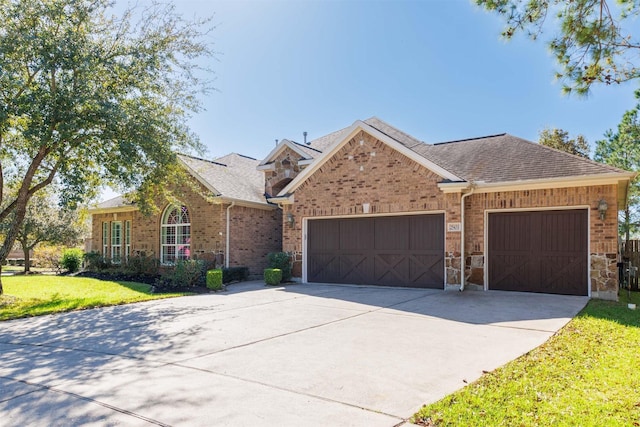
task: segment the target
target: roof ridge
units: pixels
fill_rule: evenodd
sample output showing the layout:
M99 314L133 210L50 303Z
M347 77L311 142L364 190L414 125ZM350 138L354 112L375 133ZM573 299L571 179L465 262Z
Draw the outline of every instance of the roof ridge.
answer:
M435 143L433 143L434 146L439 145L454 143L461 142L477 140L491 138L509 135L505 132L497 134L468 138L463 139L446 141Z
M369 118L362 121L363 122L379 131L402 144L402 142L378 128L375 125L368 123L368 121L374 119L378 121L397 132L412 140L417 141L417 143L408 148L412 149L420 145L428 145L427 143L419 139L396 127L383 120L376 116L373 116Z
M295 141L291 140L287 140L290 142L291 142L296 145L306 148L308 148L319 153L321 153L323 152L319 150L310 146L310 143L308 144L299 143Z
M223 163L217 162L215 160L211 160L205 159L191 155L180 153L178 153L178 155L205 162L221 166L228 167L228 165ZM230 154L234 154L236 153L232 153Z

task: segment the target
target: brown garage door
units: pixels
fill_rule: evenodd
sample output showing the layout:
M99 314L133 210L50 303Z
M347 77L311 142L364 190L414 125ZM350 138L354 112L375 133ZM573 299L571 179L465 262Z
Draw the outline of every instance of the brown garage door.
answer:
M434 288L442 289L444 281L444 214L439 214L415 216L309 220L308 227L307 261L308 259L307 278L309 282L363 284L377 285Z
M536 292L575 295L588 295L587 261L588 225L587 210L562 210L554 211L489 213L488 237L489 289Z

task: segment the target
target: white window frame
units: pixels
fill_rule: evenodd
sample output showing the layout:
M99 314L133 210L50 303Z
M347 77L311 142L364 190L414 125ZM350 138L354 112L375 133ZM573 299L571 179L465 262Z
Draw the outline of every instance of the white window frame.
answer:
M122 259L122 221L112 221L111 224L111 259L113 263L120 263Z
M103 222L102 225L102 254L104 258L107 258L109 254L109 222Z
M124 237L125 245L125 251L124 256L126 261L128 261L131 254L131 222L132 221L129 220L125 221Z
M176 260L184 260L190 258L191 246L190 248L191 238L191 225L189 209L185 206L169 205L165 210L162 216L160 235L160 260L163 265L173 265ZM173 216L173 218L177 218L177 222L169 223L170 218L176 209L181 211L179 215Z

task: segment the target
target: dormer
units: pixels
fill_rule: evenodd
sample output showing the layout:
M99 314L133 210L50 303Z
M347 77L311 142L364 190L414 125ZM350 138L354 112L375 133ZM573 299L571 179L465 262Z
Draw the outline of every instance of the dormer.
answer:
M265 192L267 198L274 197L284 188L307 166L312 163L314 159L320 152L307 145L300 144L286 139L282 139L267 157L258 165L257 169L263 171L265 175Z

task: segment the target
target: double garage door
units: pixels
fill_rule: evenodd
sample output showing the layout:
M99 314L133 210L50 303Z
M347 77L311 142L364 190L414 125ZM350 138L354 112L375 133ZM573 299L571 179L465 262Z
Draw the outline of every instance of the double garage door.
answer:
M444 285L444 214L432 214L395 217L369 217L338 219L323 219L309 220L308 225L307 258L307 280L311 282L361 284L443 289Z
M495 213L489 213L488 236L488 276L490 289L574 295L588 295L588 210L577 210Z
M443 289L444 285L444 214L394 217L375 217L309 220L307 232L307 281L312 282L362 284ZM575 210L489 213L488 218L488 251L487 258L489 289L576 295L588 295L588 210Z

